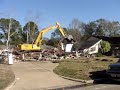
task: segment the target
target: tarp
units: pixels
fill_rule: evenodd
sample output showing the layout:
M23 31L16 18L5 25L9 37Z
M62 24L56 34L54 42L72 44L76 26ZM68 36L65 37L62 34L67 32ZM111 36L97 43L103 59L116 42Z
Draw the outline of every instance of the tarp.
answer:
M71 52L71 51L73 44L66 44L65 52Z

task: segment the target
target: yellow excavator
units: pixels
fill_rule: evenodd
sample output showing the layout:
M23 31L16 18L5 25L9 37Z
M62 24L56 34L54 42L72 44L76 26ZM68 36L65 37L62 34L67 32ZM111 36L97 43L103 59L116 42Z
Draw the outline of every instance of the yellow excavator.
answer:
M73 37L69 37L61 26L57 21L55 26L50 26L41 30L38 35L35 41L31 44L21 44L16 47L21 51L32 51L41 50L42 36L47 32L51 30L58 29L61 33L64 39L65 38L66 38L70 40L71 39L73 39Z

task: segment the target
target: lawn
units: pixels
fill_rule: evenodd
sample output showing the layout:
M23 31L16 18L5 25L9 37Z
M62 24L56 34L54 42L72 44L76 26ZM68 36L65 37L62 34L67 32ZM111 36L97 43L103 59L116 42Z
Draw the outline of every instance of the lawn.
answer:
M92 59L84 58L84 59L82 58L78 60L65 60L59 63L59 64L54 70L54 71L56 74L64 76L73 78L78 79L88 80L95 79L104 78L106 75L105 71L106 71L107 68L108 70L108 65L117 61L117 59L116 58L100 57L98 58L90 58Z
M14 81L15 76L14 75L14 74L8 65L2 64L0 64L0 90L2 90L6 87L13 81Z

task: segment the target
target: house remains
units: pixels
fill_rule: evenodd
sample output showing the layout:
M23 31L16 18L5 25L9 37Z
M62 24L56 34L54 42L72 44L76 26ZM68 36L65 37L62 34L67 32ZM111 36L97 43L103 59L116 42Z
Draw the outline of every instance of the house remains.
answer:
M116 56L116 57L120 57L120 37L113 37L99 36L93 36L99 39L101 39L107 41L111 44L111 49L109 53L109 55Z
M83 55L91 55L97 53L98 53L99 49L101 46L100 47L100 42L103 40L95 37L91 37L85 41L80 43L79 47L79 51L82 51L83 53Z

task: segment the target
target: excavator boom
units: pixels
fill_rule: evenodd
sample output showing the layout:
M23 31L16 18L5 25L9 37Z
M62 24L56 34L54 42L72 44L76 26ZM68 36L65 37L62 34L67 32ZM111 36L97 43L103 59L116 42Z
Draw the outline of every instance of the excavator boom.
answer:
M30 50L40 50L41 48L42 38L45 33L51 30L58 29L59 29L59 30L64 38L66 38L67 35L61 26L58 22L56 22L56 26L50 26L41 30L38 35L35 41L36 42L34 42L31 44L24 44L18 45L18 49L21 50L27 51Z

